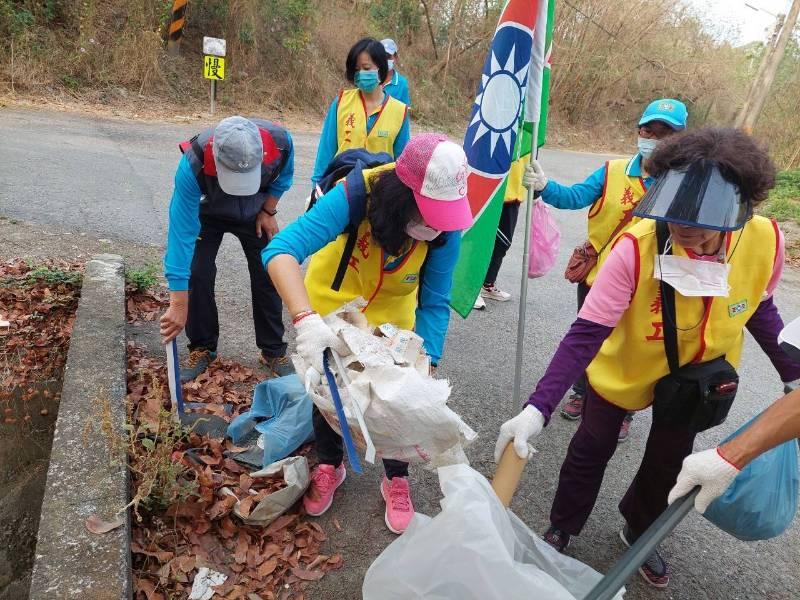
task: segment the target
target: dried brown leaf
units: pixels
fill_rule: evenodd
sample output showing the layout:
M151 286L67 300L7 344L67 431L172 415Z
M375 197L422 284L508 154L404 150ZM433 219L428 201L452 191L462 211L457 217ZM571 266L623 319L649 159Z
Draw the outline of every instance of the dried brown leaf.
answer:
M277 558L272 558L265 561L258 567L258 574L260 578L264 578L274 572L277 567L278 563Z
M216 502L208 509L207 514L208 518L212 520L212 521L217 519L230 513L237 501L236 497L227 495Z

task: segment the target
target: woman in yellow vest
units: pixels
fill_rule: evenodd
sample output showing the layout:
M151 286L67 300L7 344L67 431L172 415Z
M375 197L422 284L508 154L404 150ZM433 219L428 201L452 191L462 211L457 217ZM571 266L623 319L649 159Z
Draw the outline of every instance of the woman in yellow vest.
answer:
M460 231L472 224L472 214L466 197L467 161L462 148L439 134L422 134L412 139L395 163L361 171L356 168L302 216L279 233L262 253L262 259L292 318L297 334L297 353L321 374L323 351L328 347L341 351L341 343L321 317L360 296L369 301L363 312L373 327L388 322L406 329L414 328L424 341L424 347L434 367L440 358L449 321L449 294L460 245ZM322 515L331 505L335 490L345 480L341 439L315 408L313 416L318 464L303 503L309 515ZM380 488L386 504L385 521L391 531L402 534L414 514L405 462L384 459L386 474ZM299 266L308 256L312 257L304 280ZM346 248L355 229L356 240L348 257ZM347 265L342 275L339 265Z
M596 264L578 280L570 275L569 279L577 284L577 302L579 311L601 264L607 256L616 239L639 219L632 218L632 212L654 179L642 165L661 141L687 127L688 112L686 106L678 100L666 98L653 101L646 107L637 124L637 152L633 157L610 160L579 184L566 186L547 178L536 160L525 168L524 183L540 193L543 201L557 208L575 210L589 207L587 226L588 238L582 247L584 251L597 255ZM573 392L561 411L563 418L576 421L581 416L586 387L585 376L581 375L573 386ZM618 441L623 442L628 436L632 414L622 423Z
M385 80L389 69L386 52L383 45L372 37L360 40L350 49L346 61L346 78L355 88L342 90L332 102L326 116L319 142L312 178L312 185L316 185L322 177L328 165L335 156L347 149L363 148L371 152L386 152L395 159L402 152L411 137L407 105L384 92L381 82Z
M685 457L691 453L696 433L722 422L734 397L745 326L765 351L785 383L800 378L800 367L778 348L777 337L783 325L771 295L780 277L784 258L783 238L775 223L753 214L753 208L765 199L774 182L775 168L765 150L740 130L706 129L670 138L657 148L646 168L657 179L634 213L643 219L621 236L602 266L582 308L522 412L502 425L496 447L496 458L511 440L519 457L528 457L528 439L539 434L577 373L586 369L589 384L581 422L571 441L561 472L545 540L560 552L566 548L572 535L579 534L590 514L600 489L606 465L615 451L619 427L627 412L653 407L653 422L640 468L619 506L626 523L620 535L628 546L651 525L667 505L667 498ZM669 569L656 550L639 569L649 584L664 588L669 582Z

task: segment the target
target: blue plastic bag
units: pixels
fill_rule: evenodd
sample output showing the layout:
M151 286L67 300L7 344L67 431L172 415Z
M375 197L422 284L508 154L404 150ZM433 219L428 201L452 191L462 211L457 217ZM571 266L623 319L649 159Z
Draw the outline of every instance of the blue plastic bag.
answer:
M264 435L263 466L284 458L300 446L313 438L312 413L313 403L296 373L283 377L264 381L255 386L251 409L239 415L230 424L227 432L234 444L240 444L254 430Z
M740 472L724 494L711 503L704 514L705 518L721 529L743 541L765 540L778 536L791 525L798 508L798 490L800 486L800 476L798 472L798 441L792 439L757 457ZM754 419L729 436L725 441L732 439L753 423Z

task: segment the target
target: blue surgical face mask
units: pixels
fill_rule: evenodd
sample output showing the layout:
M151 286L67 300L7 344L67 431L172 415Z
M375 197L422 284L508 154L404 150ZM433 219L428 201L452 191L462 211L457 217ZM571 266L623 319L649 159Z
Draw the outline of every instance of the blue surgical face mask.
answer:
M394 69L394 60L390 59L388 61L387 59L388 67L388 68L390 71Z
M639 154L644 158L648 158L653 152L656 148L660 140L655 139L639 137L637 143Z
M371 92L376 89L380 82L378 70L360 70L355 73L354 82L357 88L367 93Z

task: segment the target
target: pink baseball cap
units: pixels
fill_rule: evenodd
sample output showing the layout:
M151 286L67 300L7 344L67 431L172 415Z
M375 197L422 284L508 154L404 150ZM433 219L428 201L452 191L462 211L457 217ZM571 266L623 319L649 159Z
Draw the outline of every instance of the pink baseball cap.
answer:
M473 218L467 195L467 159L462 147L451 141L443 134L427 133L412 137L396 161L395 172L402 183L412 189L421 215L427 225L440 231L456 231L466 229L473 224Z

